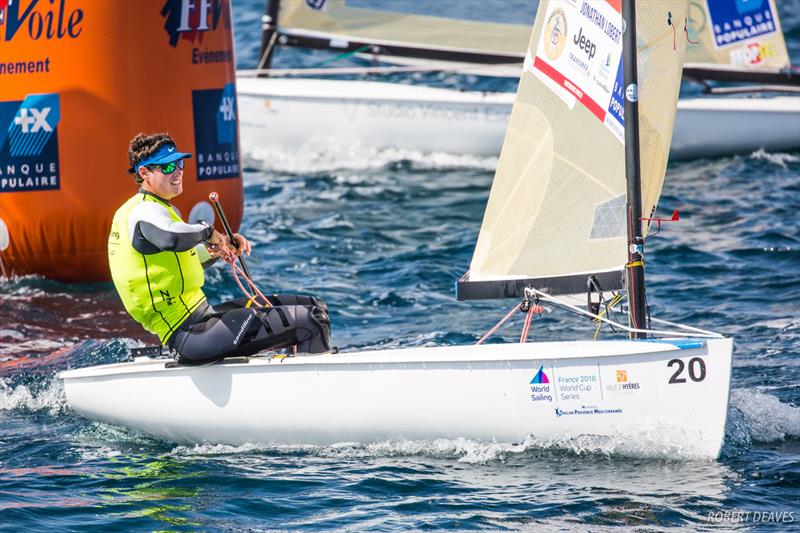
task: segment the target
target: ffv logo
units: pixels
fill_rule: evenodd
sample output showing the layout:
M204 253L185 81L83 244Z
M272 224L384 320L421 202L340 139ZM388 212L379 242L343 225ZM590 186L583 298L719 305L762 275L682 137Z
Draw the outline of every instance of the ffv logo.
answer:
M5 26L4 41L11 41L23 27L31 40L50 39L76 38L81 34L85 12L79 8L71 9L67 0L0 0L0 24Z
M163 28L168 32L170 45L176 48L179 38L186 39L193 43L202 41L203 32L210 30L216 30L221 19L226 29L230 29L230 18L229 5L226 0L166 0L160 14L167 19Z

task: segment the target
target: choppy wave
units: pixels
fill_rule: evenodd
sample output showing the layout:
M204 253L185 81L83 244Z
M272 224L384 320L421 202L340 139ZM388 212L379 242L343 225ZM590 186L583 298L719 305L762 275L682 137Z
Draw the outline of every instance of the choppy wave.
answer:
M52 415L56 415L62 412L66 407L66 397L64 393L63 384L58 378L52 378L29 385L21 384L14 385L9 379L0 378L0 412L9 411L26 411L30 412L45 411Z
M784 169L789 169L789 164L800 163L800 157L787 153L774 153L768 152L762 148L751 154L749 158L756 160L762 160L770 163Z
M308 174L327 173L344 170L378 170L400 164L413 171L436 171L470 169L493 171L496 167L498 158L461 155L438 152L433 153L407 149L370 147L356 142L349 143L325 139L308 142L294 149L285 149L260 147L251 150L245 156L245 166L255 170L267 170L271 172L295 174Z

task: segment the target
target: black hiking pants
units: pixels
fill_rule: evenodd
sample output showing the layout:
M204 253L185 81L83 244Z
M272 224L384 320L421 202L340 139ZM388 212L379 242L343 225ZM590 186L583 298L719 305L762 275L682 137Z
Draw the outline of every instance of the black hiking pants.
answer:
M247 307L248 300L244 298L229 301L212 307L205 303L180 325L167 342L167 346L179 355L178 361L183 364L207 364L226 357L251 355L266 349L275 350L294 347L301 353L318 353L330 350L330 322L327 312L327 307L323 301L309 296L280 294L267 297L272 307Z

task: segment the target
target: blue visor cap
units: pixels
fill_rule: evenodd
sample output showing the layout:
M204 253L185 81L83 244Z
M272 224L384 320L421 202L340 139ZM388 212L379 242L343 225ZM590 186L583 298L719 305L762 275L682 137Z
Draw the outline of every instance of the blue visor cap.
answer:
M174 144L165 144L158 149L155 153L148 157L147 157L136 163L135 169L129 169L129 172L137 174L140 168L151 165L160 165L192 157L192 154L188 153L178 152Z

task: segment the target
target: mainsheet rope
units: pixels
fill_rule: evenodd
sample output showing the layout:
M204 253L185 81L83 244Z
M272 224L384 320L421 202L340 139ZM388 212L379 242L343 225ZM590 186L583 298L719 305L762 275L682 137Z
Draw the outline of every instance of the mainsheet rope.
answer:
M267 298L261 291L250 277L236 263L236 256L231 254L224 258L224 259L231 267L233 277L241 291L249 301L249 303L255 307L273 307ZM249 292L245 287L240 278L240 274L246 281L248 285L253 292ZM261 299L263 303L259 302L257 298Z

